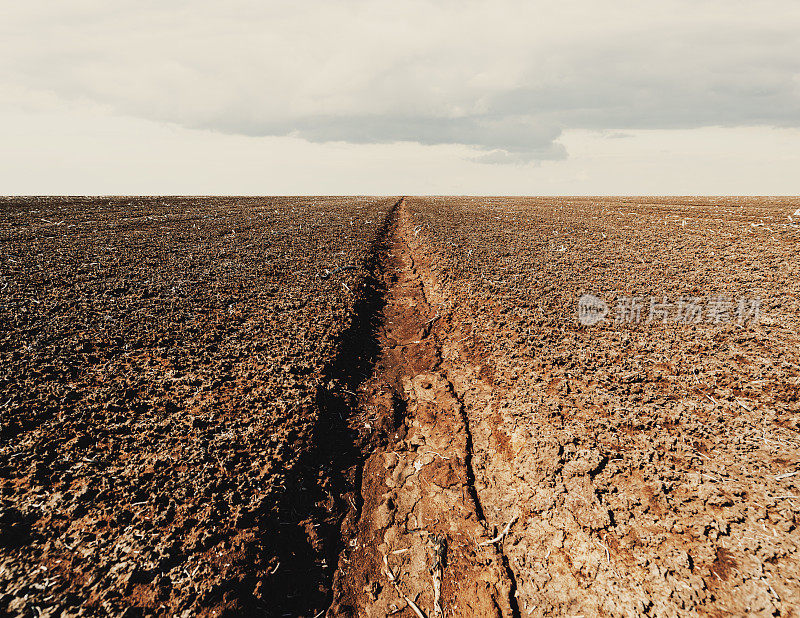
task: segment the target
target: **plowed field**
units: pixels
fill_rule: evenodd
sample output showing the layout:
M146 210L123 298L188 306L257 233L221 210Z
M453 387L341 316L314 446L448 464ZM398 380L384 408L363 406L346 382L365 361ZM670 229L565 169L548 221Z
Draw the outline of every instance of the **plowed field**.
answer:
M122 615L403 616L793 616L800 613L800 251L800 200L788 198L650 198L12 198L0 201L0 612L23 616Z

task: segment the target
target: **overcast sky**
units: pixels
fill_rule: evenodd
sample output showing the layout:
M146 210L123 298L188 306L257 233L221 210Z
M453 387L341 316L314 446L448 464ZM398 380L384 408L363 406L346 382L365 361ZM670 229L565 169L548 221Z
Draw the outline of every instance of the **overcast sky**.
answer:
M403 1L399 0L248 2L73 0L14 2L4 2L0 24L0 194L317 194L321 193L624 194L800 194L800 3L795 0L525 1Z

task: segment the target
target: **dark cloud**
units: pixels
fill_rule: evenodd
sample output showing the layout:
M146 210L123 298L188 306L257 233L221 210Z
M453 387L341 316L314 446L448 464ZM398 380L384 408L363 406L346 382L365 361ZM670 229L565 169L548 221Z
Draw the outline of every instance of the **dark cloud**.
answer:
M800 12L793 0L768 0L757 5L736 0L673 0L638 6L616 0L600 5L588 0L571 2L562 10L549 10L541 4L500 0L496 3L417 2L405 9L383 2L310 3L264 7L240 2L226 11L208 2L140 5L131 1L115 12L86 0L77 19L65 10L46 17L20 7L9 20L0 47L0 81L104 105L133 116L247 136L294 135L313 142L459 144L477 148L476 161L513 164L566 157L558 138L564 130L580 128L609 132L639 129L670 129L715 126L800 126Z
M485 117L444 118L434 117L410 117L387 115L383 116L320 116L296 118L280 123L259 122L252 119L246 123L232 123L224 117L212 119L205 127L229 132L253 136L292 135L314 142L344 142L360 144L410 141L426 145L463 144L490 151L499 150L507 154L516 161L528 160L560 159L565 157L564 148L555 143L561 130L552 125L538 124L527 118L514 116L489 118Z

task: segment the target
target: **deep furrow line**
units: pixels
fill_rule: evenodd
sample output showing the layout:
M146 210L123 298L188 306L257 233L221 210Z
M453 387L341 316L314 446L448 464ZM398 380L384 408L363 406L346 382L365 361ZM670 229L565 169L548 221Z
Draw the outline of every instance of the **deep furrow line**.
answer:
M470 425L470 420L466 405L456 390L442 357L442 348L434 329L432 327L431 335L436 342L437 358L437 364L436 369L442 373L446 380L447 387L451 395L457 402L466 437L465 465L467 474L469 492L474 504L479 519L484 525L488 525L480 498L475 483L475 472L473 466L473 459L474 455L472 431ZM521 615L516 597L517 585L516 579L508 559L503 550L502 541L497 546L506 575L510 582L510 588L509 603L514 617L519 618ZM401 236L410 255L412 273L419 286L430 311L429 294L425 288L425 281L418 271L417 262L412 245L407 241L407 228Z
M442 365L442 353L431 308L409 242L402 199L390 218L386 241L375 265L376 277L382 281L382 300L372 328L379 351L370 380L351 383L350 393L356 393L359 407L347 417L352 434L364 436L358 477L360 481L360 500L352 508L341 529L341 547L329 615L389 615L405 610L436 616L450 615L511 617L519 615L514 598L515 586L501 552L489 538L472 471L472 437L465 409Z
M327 602L329 606L338 557L342 550L341 528L347 518L358 518L362 507L359 490L364 457L362 439L348 424L359 405L352 394L372 371L379 349L375 331L383 307L385 292L377 269L384 255L394 215L399 205L399 200L389 211L361 267L365 274L354 292L355 301L351 323L342 335L336 355L324 369L316 396L318 415L309 450L303 455L296 468L287 472L287 483L300 487L301 491L287 493L279 499L280 520L275 523L280 568L274 576L272 584L275 589L291 590L299 573L311 585L320 586L327 591ZM293 602L290 598L281 609L299 615L317 615L321 607L298 598ZM299 525L296 529L280 522L298 520L298 513L307 513L314 531L310 534Z

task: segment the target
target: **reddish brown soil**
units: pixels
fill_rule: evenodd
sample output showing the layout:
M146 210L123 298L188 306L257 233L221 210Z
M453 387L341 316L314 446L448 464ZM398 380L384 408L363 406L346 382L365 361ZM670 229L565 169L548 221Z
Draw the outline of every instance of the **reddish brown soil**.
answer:
M489 540L481 506L475 493L470 460L472 447L463 407L441 367L441 352L435 330L436 315L431 311L404 234L407 227L405 205L403 201L390 221L386 255L379 266L386 291L378 340L383 352L371 378L361 386L361 431L370 432L372 427L386 427L388 438L373 445L362 471L360 516L342 530L347 543L339 561L332 614L381 616L413 612L412 608L429 607L438 616L444 609L461 616L513 616L511 584L500 554Z
M437 323L445 371L465 405L473 438L476 489L488 521L500 527L513 522L502 548L514 576L520 615L526 615L793 616L800 612L800 475L790 475L800 469L800 334L799 227L789 217L800 205L797 199L720 198L652 199L453 199L408 201L415 250L431 308L441 316ZM587 327L577 323L577 298L589 292L612 301L616 295L762 297L762 317L758 324L604 324Z
M800 604L800 473L800 334L800 276L796 198L443 198L392 200L345 198L177 199L7 200L2 204L2 380L0 390L0 609L12 615L220 615L487 616L688 616L797 615ZM579 324L576 300L588 292L613 303L619 296L762 298L760 322L685 324L663 322Z

